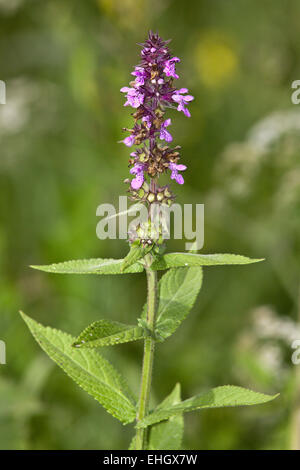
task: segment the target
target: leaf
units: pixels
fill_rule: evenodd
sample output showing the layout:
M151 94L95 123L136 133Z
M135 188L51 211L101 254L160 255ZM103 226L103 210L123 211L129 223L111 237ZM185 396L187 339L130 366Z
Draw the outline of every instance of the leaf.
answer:
M148 450L177 450L181 448L182 438L183 438L184 422L182 413L178 413L178 414L171 416L168 420L152 425L149 433ZM181 402L180 389L180 384L177 384L171 393L156 409L158 411L167 409Z
M229 254L209 254L183 253L169 253L155 259L151 266L151 269L156 270L160 270L177 267L190 266L202 266L225 265L231 265L248 264L258 262L264 259L252 259L241 255Z
M159 300L156 324L156 330L160 336L165 339L174 333L174 332L190 311L194 304L202 284L202 267L191 267L193 268L171 269L165 274L164 274L159 283Z
M73 344L73 347L82 348L93 348L135 341L143 338L146 336L143 328L138 326L123 324L115 321L107 320L101 320L95 322L90 325L81 333Z
M54 361L82 388L104 406L108 412L125 424L132 422L135 418L135 400L128 387L125 381L109 362L96 352L91 350L78 350L72 347L71 345L75 338L63 332L49 327L45 327L29 317L22 312L20 312L29 329L42 348L49 356Z
M276 398L280 394L273 395L273 396L255 392L241 387L228 385L214 388L207 393L199 394L176 405L171 406L168 408L157 410L147 416L141 421L138 423L137 427L146 427L170 418L171 416L186 412L200 409L228 407L243 406L247 406L266 403Z
M114 274L135 273L142 272L145 268L139 263L133 263L122 271L123 259L108 259L96 258L98 259L79 260L75 260L58 263L54 264L46 265L39 265L41 266L32 265L31 268L43 271L52 273L69 274Z
M128 451L129 450L135 450L136 444L136 435L134 435L129 445Z
M152 245L146 248L141 247L140 245L132 244L129 252L123 260L123 261L121 269L122 272L127 268L129 267L141 259L152 249Z

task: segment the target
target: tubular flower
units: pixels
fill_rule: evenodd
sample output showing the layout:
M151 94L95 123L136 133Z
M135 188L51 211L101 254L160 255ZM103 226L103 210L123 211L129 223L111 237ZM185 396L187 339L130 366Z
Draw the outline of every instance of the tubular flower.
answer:
M172 59L166 61L164 65L164 70L163 70L166 75L166 76L171 77L178 79L179 77L176 73L175 67L175 63L180 61L181 60L177 57L173 57Z
M182 95L188 92L188 88L182 88L178 90L172 95L172 100L179 104L178 105L177 110L179 111L183 111L185 115L185 116L190 117L191 115L189 111L185 106L189 104L189 102L193 100L194 98L193 96L189 95L184 96Z
M174 163L170 163L169 166L169 167L171 171L171 179L175 179L178 184L184 184L184 180L182 175L177 172L186 170L187 167L184 165L180 164L178 165Z
M131 168L130 173L136 175L134 179L131 182L131 187L135 190L139 189L143 184L144 180L144 165L140 163L136 163L132 169Z
M190 113L187 106L195 98L188 94L188 88L175 88L173 82L180 77L176 72L176 64L180 62L179 58L171 55L168 45L169 41L162 40L159 35L150 32L146 41L141 46L141 60L132 73L134 80L130 82L130 87L121 87L121 92L126 94L126 100L124 106L130 106L135 109L132 115L135 121L132 129L123 129L130 131L130 135L122 141L127 147L138 146L135 151L131 153L131 157L129 161L131 167L130 174L134 175L130 187L131 196L137 197L137 192L143 194L144 199L151 203L150 199L145 196L145 191L140 189L145 187L146 182L145 178L149 177L153 179L151 190L155 192L155 201L162 197L162 192L157 183L157 178L163 173L170 171L171 179L182 185L185 181L179 171L184 171L187 167L178 163L180 156L179 152L180 147L171 148L167 145L163 145L160 141L164 140L167 144L174 140L167 128L172 123L170 118L165 119L166 108L172 108L183 112L185 116L190 117ZM173 201L173 197L169 190L164 190L164 201L166 192L170 195L169 199Z
M160 139L163 140L168 141L166 142L171 142L173 139L172 135L166 130L166 126L167 128L171 123L171 119L166 119L162 124L160 130Z

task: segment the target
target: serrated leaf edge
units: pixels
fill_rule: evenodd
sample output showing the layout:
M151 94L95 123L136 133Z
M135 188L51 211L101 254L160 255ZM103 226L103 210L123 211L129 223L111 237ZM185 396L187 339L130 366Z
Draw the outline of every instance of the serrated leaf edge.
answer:
M135 420L135 412L136 404L133 400L133 396L129 398L129 397L118 391L113 389L114 393L117 393L131 405L133 412L132 419L121 420L119 416L111 410L101 403L88 391L73 377L66 371L62 369L66 375L72 379L77 385L91 396L106 409L106 411L124 424L129 424ZM43 350L44 350L39 339L34 331L30 328L29 323L31 321L45 329L49 330L55 333L56 332L62 333L70 338L70 345L74 339L71 335L67 333L51 327L42 325L42 324L32 319L22 311L19 311L20 314L30 331L34 338ZM116 373L120 379L124 382L124 378L115 370ZM97 353L102 359L103 359L112 367L113 367L107 359L105 359ZM59 367L61 367L56 361L49 356ZM104 384L108 388L113 388L108 384ZM80 368L82 368L82 365L75 363ZM60 354L64 354L60 351L59 349ZM96 389L93 386L92 389ZM48 355L46 351L44 352Z

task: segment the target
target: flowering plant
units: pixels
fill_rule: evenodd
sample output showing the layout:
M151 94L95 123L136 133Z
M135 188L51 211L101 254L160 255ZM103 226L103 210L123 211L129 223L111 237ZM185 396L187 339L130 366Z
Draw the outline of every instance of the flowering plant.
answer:
M130 251L124 259L97 259L70 261L44 266L31 266L36 269L53 273L109 275L147 272L147 301L140 317L135 325L129 325L109 320L101 319L90 325L76 338L58 330L43 326L21 312L24 319L33 335L44 350L75 382L98 401L110 413L124 424L135 422L135 433L129 449L180 449L183 433L183 416L185 412L207 408L250 405L267 402L276 397L255 392L236 386L221 386L182 401L179 383L175 386L170 394L153 410L149 406L155 345L171 336L188 314L195 302L201 287L203 266L253 263L261 260L230 254L164 253L162 247L164 241L161 231L149 231L150 222L148 220L129 235ZM125 106L133 107L134 125L122 142L128 147L136 147L131 153L129 162L132 179L127 180L131 199L145 204L149 213L155 204L173 205L174 196L169 185L160 186L158 182L160 175L170 172L170 178L181 186L184 182L181 172L186 170L186 165L180 163L180 146L170 147L173 138L169 130L172 119L164 117L168 109L176 109L188 117L192 116L187 106L194 99L185 88L176 88L174 81L179 78L175 67L181 60L171 55L167 41L163 41L158 35L150 32L147 40L142 46L141 61L131 74L135 77L130 86L120 89L126 96ZM144 341L144 352L140 390L138 399L130 389L125 379L96 349L103 347L138 340ZM157 275L160 270L166 270L158 282Z

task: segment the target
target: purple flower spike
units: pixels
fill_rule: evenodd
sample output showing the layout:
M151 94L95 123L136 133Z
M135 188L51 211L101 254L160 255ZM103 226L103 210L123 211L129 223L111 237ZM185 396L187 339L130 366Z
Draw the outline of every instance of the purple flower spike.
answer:
M126 96L125 106L134 108L132 115L134 123L130 129L124 128L130 134L122 142L128 147L136 146L130 150L129 164L131 177L130 190L130 196L132 200L143 201L150 205L155 202L162 201L172 203L175 196L159 186L159 178L170 169L171 179L182 185L185 181L180 173L186 169L186 165L180 165L180 146L176 145L172 149L173 136L168 130L172 120L166 115L169 108L184 112L185 116L190 117L190 113L187 105L195 98L188 94L188 88L177 88L174 83L179 77L176 71L176 66L181 60L177 57L172 55L168 45L170 41L164 41L158 34L150 31L145 43L139 44L142 48L139 62L133 69L131 73L134 77L128 86L120 89ZM143 192L138 190L143 186ZM151 181L148 186L148 177Z
M180 164L178 165L174 163L169 163L169 168L171 171L171 179L175 179L175 181L179 184L184 184L184 179L182 175L177 172L179 171L183 171L187 169L188 168L184 165Z
M171 123L171 119L166 119L168 120L165 120L161 127L160 132L160 138L161 140L165 140L167 142L171 142L173 139L172 135L166 130L166 126L167 128Z
M127 100L124 105L125 106L131 105L134 108L138 108L144 101L144 95L138 89L126 87L122 87L120 91L123 93L127 93L127 97L126 95Z
M131 147L134 143L135 141L135 137L132 135L131 135L127 137L122 141L127 147Z
M131 185L132 189L137 190L143 185L144 179L144 165L140 163L136 163L132 169L131 168L130 173L136 175L136 177L131 181Z
M171 77L178 79L179 77L176 73L175 67L175 63L180 61L181 60L177 57L173 57L165 62L164 64L164 68L163 70L166 75L166 76Z
M188 95L184 96L182 95L189 92L187 88L182 88L180 89L175 91L175 92L172 96L172 100L179 104L178 105L177 110L179 111L183 111L185 115L185 116L190 117L191 115L189 111L185 106L191 101L195 99L192 95Z

